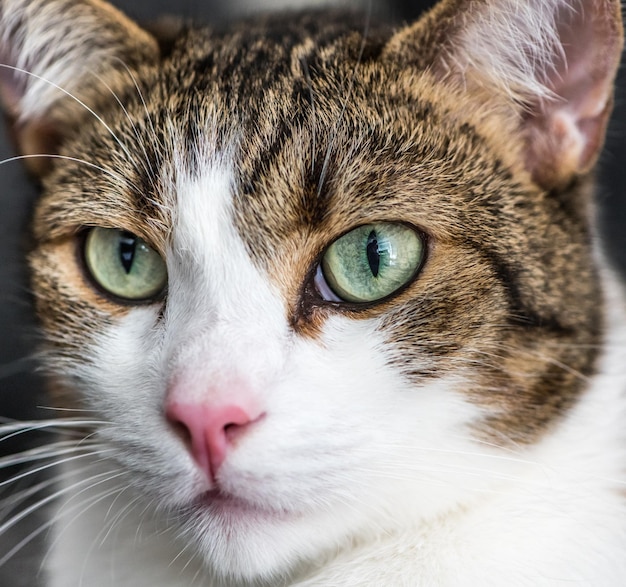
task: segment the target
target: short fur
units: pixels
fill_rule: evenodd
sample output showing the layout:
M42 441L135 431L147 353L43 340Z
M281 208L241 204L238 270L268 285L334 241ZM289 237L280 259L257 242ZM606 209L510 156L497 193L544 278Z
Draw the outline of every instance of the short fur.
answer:
M603 140L622 43L619 3L612 0L445 0L416 23L396 30L345 14L309 12L256 19L219 31L184 24L162 43L100 0L1 0L0 5L0 91L19 146L43 184L33 223L32 284L46 339L46 361L60 406L88 410L86 438L72 444L72 459L60 466L58 498L45 569L51 587L177 585L459 586L622 585L626 582L626 427L626 370L623 365L626 327L622 289L601 257L594 223L592 170ZM324 299L319 286L319 261L331 243L359 225L397 221L414 227L426 242L426 258L416 278L378 303L357 304ZM95 287L81 258L85 231L92 226L124 229L142 238L164 257L168 271L167 293L149 303L120 302ZM234 403L263 416L231 439L223 465L208 476L193 458L193 434L172 423L167 411L175 397L202 407Z

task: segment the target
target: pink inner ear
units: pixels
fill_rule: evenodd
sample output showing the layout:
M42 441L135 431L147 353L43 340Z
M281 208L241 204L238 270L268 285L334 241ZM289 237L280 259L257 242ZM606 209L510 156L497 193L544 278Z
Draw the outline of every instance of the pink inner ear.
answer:
M613 83L621 52L621 29L615 3L592 0L578 5L573 9L562 9L557 16L559 24L559 35L563 52L546 74L545 85L554 93L555 99L543 99L526 121L529 145L527 163L536 181L548 189L570 181L573 175L588 171L595 161L603 142L605 130L612 104Z

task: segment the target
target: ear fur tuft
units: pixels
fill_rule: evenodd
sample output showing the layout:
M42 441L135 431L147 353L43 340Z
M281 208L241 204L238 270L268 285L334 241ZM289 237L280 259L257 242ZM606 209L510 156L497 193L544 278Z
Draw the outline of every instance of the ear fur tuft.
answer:
M458 38L452 40L435 66L442 74L461 75L465 78L470 77L476 82L498 89L522 104L540 98L555 98L547 80L555 69L556 62L565 58L558 32L558 15L575 10L571 2L566 0L501 0L496 2L475 3L475 12L464 15Z
M623 40L620 3L615 0L445 0L426 19L399 33L391 45L392 51L410 65L409 54L421 52L424 56L413 61L431 72L441 80L462 89L480 88L490 93L499 104L507 104L520 120L520 130L526 138L527 149L526 164L534 179L547 190L567 184L574 175L587 173L594 164L601 147L613 97L613 85L620 59Z
M86 87L95 85L101 76L124 75L126 68L133 70L143 64L153 62L158 58L158 47L155 40L109 4L100 0L0 0L0 98L14 125L14 134L22 154L48 153L71 121L58 119L57 105L71 101L79 102Z

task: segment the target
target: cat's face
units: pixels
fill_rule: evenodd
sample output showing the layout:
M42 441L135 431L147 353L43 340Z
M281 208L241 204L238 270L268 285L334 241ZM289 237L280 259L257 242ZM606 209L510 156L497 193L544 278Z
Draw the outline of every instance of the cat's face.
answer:
M493 7L488 3L467 13L467 31L457 32L461 3L448 3L421 23L394 34L340 25L334 16L324 29L319 15L247 25L222 36L203 30L182 32L172 52L160 57L155 42L132 26L103 6L85 8L87 16L102 9L111 54L109 64L91 77L51 80L68 87L80 100L48 98L47 127L39 114L16 112L24 146L35 128L38 144L51 139L61 157L41 172L45 191L35 215L35 246L30 257L37 306L48 337L49 365L74 405L95 411L111 457L129 472L124 478L165 509L219 573L265 576L352 540L415 524L472 500L508 471L496 447L530 446L552 430L584 391L584 376L593 375L602 327L601 295L594 268L586 175L601 143L619 42L615 7L607 3L585 24L573 19L567 26L594 29L585 58L571 50L571 59L590 59L605 75L582 89L541 78L541 83L568 100L568 119L555 105L561 98L529 97L537 88L519 83L524 67L497 83L483 70L475 74L461 58L473 45L463 37ZM562 2L536 2L533 18L550 20ZM144 53L123 44L117 36L132 37ZM561 53L550 60L562 81ZM611 52L595 47L601 35ZM28 2L8 2L17 12ZM34 68L32 55L19 66Z

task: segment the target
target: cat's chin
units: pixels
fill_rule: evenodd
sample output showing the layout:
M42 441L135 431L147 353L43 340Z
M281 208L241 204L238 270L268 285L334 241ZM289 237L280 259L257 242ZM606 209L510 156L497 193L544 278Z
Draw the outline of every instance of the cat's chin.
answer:
M189 512L187 531L199 548L199 552L205 563L216 575L226 578L247 581L268 581L274 576L288 572L302 557L302 550L285 538L298 523L299 515L253 503L219 489L212 489L202 493L194 500Z
M213 489L199 495L187 510L185 533L190 542L194 542L204 567L221 580L268 585L275 585L275 579L302 573L328 555L326 541L330 540L335 545L346 538L335 536L331 526L324 536L318 529L328 527L328 520L323 513L324 521L311 512L286 511L269 505L254 503L221 490Z

